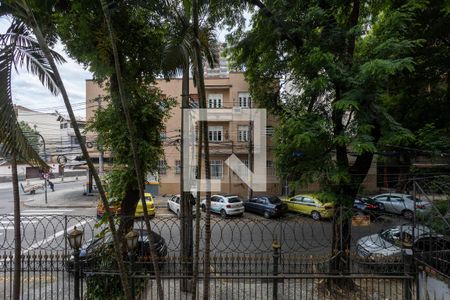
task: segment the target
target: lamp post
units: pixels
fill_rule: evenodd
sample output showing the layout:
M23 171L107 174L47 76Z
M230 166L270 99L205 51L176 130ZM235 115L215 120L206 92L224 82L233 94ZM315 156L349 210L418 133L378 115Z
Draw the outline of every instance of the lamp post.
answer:
M79 300L80 298L80 285L79 281L80 281L79 258L81 243L82 241L83 231L79 230L75 226L73 230L72 231L68 233L67 238L72 249L73 249L74 253L73 252L74 258L74 298L75 300Z
M138 241L138 234L135 230L131 229L125 236L126 243L129 257L130 261L130 266L131 272L132 274L134 270L135 251ZM131 273L131 286L132 299L135 299L135 286L133 278Z

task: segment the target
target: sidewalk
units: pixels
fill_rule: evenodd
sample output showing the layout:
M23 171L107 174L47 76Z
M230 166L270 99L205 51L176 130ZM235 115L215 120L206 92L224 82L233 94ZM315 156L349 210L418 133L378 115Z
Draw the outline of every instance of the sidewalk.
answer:
M61 183L72 182L79 181L81 185L86 181L86 176L75 176L73 177L65 177L63 181L61 181L61 178L58 178L50 179L51 182L55 184L55 186L56 186ZM30 179L24 180L19 181L19 190L20 188L20 184L21 182L24 186L28 184L30 185L40 183L44 183L44 179L35 178L34 179ZM4 182L0 183L0 190L3 189L11 189L12 187L12 183L11 181L9 182Z
M80 185L75 188L71 188L70 190L58 190L58 186L55 182L55 192L52 192L51 189L48 189L47 194L47 204L45 201L45 193L43 190L39 190L36 195L21 195L21 202L24 206L28 207L39 208L91 208L96 207L97 194L95 194L92 196L87 196L83 195L84 190L83 185L83 181L80 181Z

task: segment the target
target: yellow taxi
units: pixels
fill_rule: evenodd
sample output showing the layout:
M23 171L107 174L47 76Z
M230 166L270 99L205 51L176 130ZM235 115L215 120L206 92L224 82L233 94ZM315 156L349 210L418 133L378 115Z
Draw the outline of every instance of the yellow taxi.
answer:
M151 216L155 216L155 210L154 201L151 193L145 193L145 197L148 215ZM144 215L143 210L142 201L139 201L137 205L135 213L135 217L143 217Z
M120 201L116 198L113 197L108 199L109 205L109 210L111 214L116 215L120 215L121 211L120 206ZM152 217L155 216L155 210L154 201L152 196L151 193L145 193L145 197L148 215ZM101 200L99 199L97 203L97 218L101 219L104 213L105 209L105 208ZM136 209L135 213L135 217L142 217L144 216L142 203L139 199Z
M297 195L282 201L288 205L288 211L295 212L311 216L315 220L319 220L325 218L332 218L334 214L334 203L325 203L320 200L317 195Z

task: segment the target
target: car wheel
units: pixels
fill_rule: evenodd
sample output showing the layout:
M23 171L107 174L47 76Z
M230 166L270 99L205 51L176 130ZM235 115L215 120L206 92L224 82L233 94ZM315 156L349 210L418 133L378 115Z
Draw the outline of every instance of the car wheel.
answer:
M402 216L406 219L413 219L413 212L409 210L405 210L402 212Z
M264 218L269 219L271 217L269 212L267 211L265 211L264 214Z
M180 218L181 218L181 213L179 209L176 213L177 217Z
M201 206L201 210L204 212L206 212L206 207L203 203Z
M321 216L319 212L315 211L314 210L311 214L312 219L317 220L315 221L320 220Z
M168 202L167 205L168 210L170 210L170 204Z
M220 215L223 217L221 218L226 218L227 216L227 215L225 210L221 210L220 213Z

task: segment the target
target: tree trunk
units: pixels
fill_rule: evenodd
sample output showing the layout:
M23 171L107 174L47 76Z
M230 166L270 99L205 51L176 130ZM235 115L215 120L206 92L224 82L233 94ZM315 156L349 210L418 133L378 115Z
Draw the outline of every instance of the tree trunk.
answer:
M121 203L121 212L120 216L121 220L119 227L119 232L121 237L125 236L133 227L134 223L134 217L137 205L139 201L139 190L134 186L128 186L123 199Z
M21 234L20 211L20 201L18 177L17 170L17 165L16 156L17 155L13 154L11 162L12 180L14 200L14 245L15 249L14 258L14 263L13 286L13 300L20 300L21 267Z
M201 197L200 186L197 186L196 204L195 209L196 207L195 233L194 252L194 266L192 284L192 300L197 300L197 294L198 290L197 288L197 284L199 269L199 259L200 237L200 217L201 219L200 210L200 205ZM199 183L201 179L202 153L203 128L203 123L199 121L198 132L198 139L197 170L197 182Z
M102 183L87 150L83 140L72 108L66 90L47 43L37 22L32 11L27 5L26 1L22 1L22 5L26 12L30 20L35 36L51 67L53 72L71 121L71 123L83 154L85 158L90 171L92 174L96 183L104 207L109 207L109 206ZM113 240L113 243L115 251L115 258L118 264L122 284L126 298L127 299L131 300L131 291L129 283L128 276L123 260L123 245L118 237L113 217L109 212L109 210L105 210L108 220L109 226Z
M180 146L181 150L180 165L181 172L180 183L180 193L181 199L180 203L181 217L180 223L182 244L181 245L182 271L184 276L192 276L193 238L193 233L191 197L191 193L185 191L184 184L185 180L184 165L185 161L184 156L184 134L186 129L184 127L184 110L189 108L189 63L188 61L183 69L182 87L181 120L181 129ZM184 291L189 292L191 287L188 283L188 280L184 279L181 283L181 290Z
M198 85L197 87L200 101L201 117L203 125L202 127L203 133L205 160L205 165L206 193L206 207L205 230L205 252L203 272L204 272L203 289L203 299L207 300L209 299L210 267L210 250L211 230L210 226L211 214L210 206L211 208L210 167L209 151L208 128L208 121L206 121L206 97L204 79L203 62L201 54L201 47L199 43L200 38L199 35L199 5L198 0L194 0L192 3L193 11L193 28L195 40L194 47L196 59L198 76Z
M160 276L157 253L154 247L154 239L153 232L151 229L145 197L144 184L144 176L142 173L142 167L140 163L137 151L137 144L135 136L135 128L132 123L125 94L126 93L121 77L121 67L118 50L115 41L112 25L107 4L104 0L100 0L104 14L110 37L111 46L113 51L114 59L115 71L117 78L119 93L120 98L129 133L130 144L132 152L134 166L138 183L143 210L144 219L148 235L150 245L150 249L156 280L156 282L159 299L164 299L164 293L162 287Z

